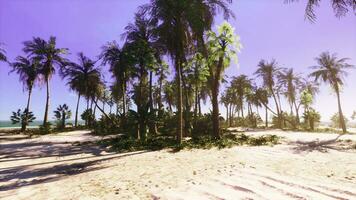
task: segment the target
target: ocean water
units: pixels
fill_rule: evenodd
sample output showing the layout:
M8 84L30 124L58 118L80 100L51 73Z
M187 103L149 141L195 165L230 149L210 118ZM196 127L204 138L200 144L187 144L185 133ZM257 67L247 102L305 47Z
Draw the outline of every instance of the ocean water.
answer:
M21 124L11 124L13 123L9 120L0 120L0 128L7 127L21 127ZM35 127L39 127L37 126L42 125L43 121L39 120L35 120L37 121L34 121L30 123L29 122L29 126ZM67 120L66 123L70 123L74 124L74 120ZM84 124L84 121L80 120L77 122L80 124ZM55 124L56 124L57 121L49 121L50 123Z

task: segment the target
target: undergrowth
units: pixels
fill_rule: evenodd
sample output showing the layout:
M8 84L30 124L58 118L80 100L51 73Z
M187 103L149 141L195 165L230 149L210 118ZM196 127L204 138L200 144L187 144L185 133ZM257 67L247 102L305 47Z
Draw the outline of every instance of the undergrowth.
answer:
M147 140L139 140L126 136L122 136L117 138L100 141L99 144L106 147L109 147L111 150L119 152L128 152L144 150L151 150L172 149L173 152L185 149L210 149L215 147L219 149L226 148L230 148L234 146L247 145L255 146L266 145L273 145L278 144L279 137L275 135L267 135L258 137L254 137L243 134L228 134L223 136L219 139L214 138L210 136L204 136L187 140L182 141L181 145L177 143L174 137L161 136L161 137L148 138Z

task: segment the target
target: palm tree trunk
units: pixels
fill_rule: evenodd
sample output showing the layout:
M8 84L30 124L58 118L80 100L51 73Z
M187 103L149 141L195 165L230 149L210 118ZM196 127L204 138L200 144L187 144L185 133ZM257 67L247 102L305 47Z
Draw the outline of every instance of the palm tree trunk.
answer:
M218 138L220 138L219 116L219 106L218 102L219 88L219 80L221 76L221 72L223 65L223 57L220 57L218 63L215 74L211 74L213 75L212 92L212 101L213 111L212 115L213 119L213 137Z
M43 125L44 126L47 124L48 120L49 102L50 104L49 100L50 102L50 92L49 79L50 78L46 77L46 85L47 89L46 94L46 99L45 112L44 116Z
M80 95L78 92L78 98L76 107L75 120L75 127L79 126L78 125L78 112L80 99Z
M22 126L21 131L25 131L28 124L28 115L30 111L29 109L30 107L30 103L32 91L32 86L30 86L29 89L28 98L26 107L27 113L26 111L25 123L22 123Z
M341 106L341 103L339 90L337 87L336 91L338 104L339 116L341 126L343 133L346 133L347 131L345 122L344 117Z
M296 120L298 127L300 123L300 121L299 112L298 107L295 101L294 100L294 104L296 115Z
M153 84L152 85L153 79L153 73L151 69L149 76L149 100L150 112L154 114L155 117L153 102L153 88L152 90ZM151 120L150 127L150 134L155 135L157 134L157 127L155 121L156 120Z
M202 115L201 102L201 98L199 93L198 96L198 112L200 117Z
M266 111L265 116L265 127L268 128L268 109L266 105L265 107L265 113Z
M177 141L180 145L182 141L183 127L183 121L182 104L182 100L183 102L182 96L181 79L181 64L179 58L180 57L176 57L176 62L175 62L177 73L176 71L177 81L178 91L177 89L178 95L178 103L177 107L178 115L178 119L177 136Z
M124 81L122 85L122 94L123 92L122 96L123 110L123 114L125 120L126 114L126 103L127 105L126 98L126 82Z
M278 122L277 127L280 128L281 128L281 116L278 103L276 96L272 87L270 87L271 92L274 100L275 102L277 112Z
M229 108L228 104L225 105L226 109L226 118L225 123L226 121L226 127L228 127L229 115Z

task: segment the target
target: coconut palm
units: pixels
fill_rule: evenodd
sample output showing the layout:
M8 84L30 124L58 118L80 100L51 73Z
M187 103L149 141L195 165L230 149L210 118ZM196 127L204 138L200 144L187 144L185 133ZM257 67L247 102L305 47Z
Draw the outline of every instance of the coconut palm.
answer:
M258 65L258 68L254 74L258 77L262 78L264 87L265 87L272 96L274 100L276 108L276 112L278 119L278 127L281 127L281 111L280 106L277 99L276 88L275 89L276 83L276 77L280 70L280 69L277 65L277 63L274 59L270 62L264 61L266 60L261 60Z
M295 73L292 67L289 69L284 69L278 74L278 78L279 84L281 84L285 91L284 94L286 96L287 100L290 105L291 114L294 114L293 109L295 109L296 119L297 117L297 122L299 125L299 117L298 106L296 102L297 96L297 92L299 91L301 84L301 79L300 75Z
M242 117L244 117L244 113L243 110L244 106L243 104L245 97L246 99L247 94L252 88L252 84L250 79L245 75L239 75L241 76L233 77L232 76L231 85L231 89L236 93L240 103L242 103L238 105L240 106L239 109L241 111Z
M102 47L102 52L100 56L102 60L104 65L109 64L110 66L110 70L113 74L116 81L115 83L114 92L118 99L122 99L122 114L124 120L126 116L127 106L127 95L126 97L127 89L127 82L129 81L130 77L131 58L125 46L121 49L116 41L113 41Z
M71 111L67 105L65 104L61 105L60 104L54 112L55 117L59 122L59 127L60 129L64 129L65 127L65 121L71 117Z
M29 111L30 109L30 105L32 90L35 84L35 83L39 78L39 68L38 61L34 59L30 59L22 56L18 56L15 60L17 60L13 63L11 63L12 70L9 72L15 72L20 75L19 76L20 81L21 81L28 92L28 97L27 101L26 110ZM22 123L22 131L25 131L28 123ZM28 112L25 113L28 114ZM26 116L25 119L26 121Z
M100 82L100 78L101 74L99 69L95 67L95 62L87 57L82 53L78 53L78 63L70 62L61 75L65 78L69 78L67 84L71 90L75 91L78 95L75 116L75 126L78 126L78 113L80 98L82 96L86 97L87 101L87 110L89 105L89 100L91 99L91 95L90 84L96 84Z
M153 115L153 102L152 95L153 91L152 89L153 73L155 73L157 68L156 55L156 50L154 47L155 43L155 39L153 35L153 29L155 25L152 21L147 19L142 13L137 13L135 17L135 22L130 24L125 27L126 32L122 35L126 37L126 43L129 49L130 53L134 57L134 62L132 66L133 76L138 79L138 84L134 90L135 96L135 102L137 105L137 113L139 117L140 124L139 129L141 139L146 139L146 122L145 117L148 116L148 108ZM149 123L150 133L155 134L156 130L153 123Z
M171 0L151 0L151 2L142 7L142 12L147 12L151 17L153 21L160 22L157 26L157 35L159 39L159 43L163 44L174 62L175 69L176 73L175 74L177 81L177 94L178 98L177 113L178 117L177 138L178 143L181 143L183 135L183 116L182 105L183 101L182 92L182 78L181 76L184 62L186 58L186 51L187 47L191 44L192 38L191 33L189 27L189 22L187 19L187 15L186 11L190 8L190 1L185 0L181 1Z
M339 119L343 133L347 132L344 116L342 111L340 93L341 88L345 82L343 80L346 75L347 77L347 70L355 67L347 63L348 58L343 58L339 59L336 54L331 54L328 52L322 52L319 57L315 58L317 65L311 67L314 71L308 76L314 77L316 82L320 80L330 85L336 94L337 98L338 106Z
M68 53L66 48L58 48L56 45L56 38L52 36L46 41L38 37L33 38L33 40L24 42L24 49L23 47L24 52L29 54L29 56L36 60L38 60L40 68L39 72L43 76L46 86L47 90L46 95L46 101L43 125L46 125L48 120L48 115L50 99L50 80L53 74L55 73L56 67L62 68L68 61L62 56Z

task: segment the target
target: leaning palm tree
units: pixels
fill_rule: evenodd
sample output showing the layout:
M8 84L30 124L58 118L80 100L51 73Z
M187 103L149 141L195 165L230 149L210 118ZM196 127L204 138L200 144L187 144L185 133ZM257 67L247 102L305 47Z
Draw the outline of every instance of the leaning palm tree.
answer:
M1 46L0 47L0 61L5 61L6 63L7 59L5 53L6 53L4 49L1 48ZM1 43L0 44L1 45Z
M46 41L38 37L33 38L33 40L24 42L24 49L23 47L24 52L29 54L29 56L38 61L40 66L40 73L43 77L46 85L47 90L45 110L43 125L46 125L48 120L48 115L50 99L50 80L56 69L55 67L60 67L64 66L67 62L63 55L67 54L67 49L63 48L58 48L56 45L56 38L52 36Z
M22 56L18 56L15 62L11 63L12 69L10 72L15 72L20 75L19 76L20 81L21 81L28 92L28 97L27 101L26 110L29 111L30 109L30 105L32 90L35 84L36 80L38 80L39 76L39 70L38 61L34 59L30 59ZM22 123L22 131L25 131L28 123ZM23 119L26 120L27 116ZM26 111L26 115L29 113L27 112Z
M340 92L341 88L344 83L343 79L347 74L347 69L354 68L354 66L347 63L348 58L344 58L338 59L336 54L331 54L328 52L323 52L319 57L315 58L317 65L311 67L314 71L308 76L314 77L316 82L320 80L324 82L329 84L335 92L337 97L340 122L341 128L342 126L343 134L347 132L346 126L342 110L341 103Z
M99 69L95 67L95 62L90 59L83 54L84 53L79 53L78 56L78 63L70 62L67 67L63 71L62 76L69 79L68 80L67 84L70 88L70 89L78 93L78 97L75 116L75 126L79 125L78 124L78 112L80 97L83 96L87 98L87 108L88 110L88 106L91 95L91 92L89 87L90 85L91 84L97 83L100 78L100 73Z

